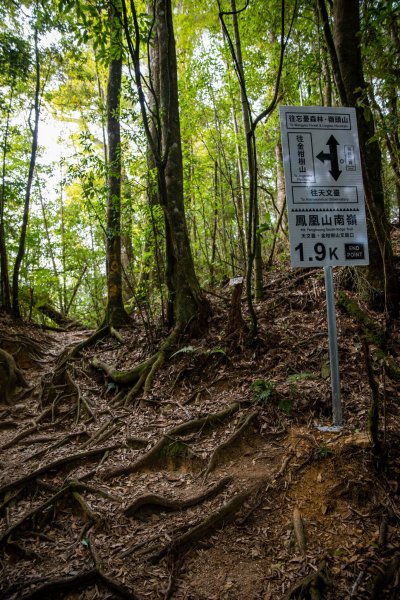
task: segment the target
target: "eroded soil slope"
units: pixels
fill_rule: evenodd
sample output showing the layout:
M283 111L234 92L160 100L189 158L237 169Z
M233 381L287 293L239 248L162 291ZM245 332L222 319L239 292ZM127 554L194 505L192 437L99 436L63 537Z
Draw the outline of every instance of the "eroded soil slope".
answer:
M370 335L368 351L381 405L380 427L386 460L377 471L366 429L372 393L365 366L364 329L356 319L341 311L338 318L344 425L340 431L322 431L315 426L331 424L331 414L324 290L320 272L280 271L269 277L265 301L256 306L260 327L259 339L251 345L245 336L226 335L231 290L227 287L211 298L214 313L208 330L201 340L179 339L172 357L162 367L146 400L126 396L130 388L119 387L91 365L93 357L127 370L152 353L166 332L156 328L146 332L138 320L121 332L122 340L109 336L78 347L94 332L45 332L1 318L0 347L13 353L32 389L22 390L12 406L1 406L0 420L1 597L5 599L50 598L139 598L187 600L237 600L299 598L396 598L399 582L399 384L394 377L400 349L397 323L381 354ZM378 315L367 313L377 332L383 325ZM392 369L384 368L389 359Z

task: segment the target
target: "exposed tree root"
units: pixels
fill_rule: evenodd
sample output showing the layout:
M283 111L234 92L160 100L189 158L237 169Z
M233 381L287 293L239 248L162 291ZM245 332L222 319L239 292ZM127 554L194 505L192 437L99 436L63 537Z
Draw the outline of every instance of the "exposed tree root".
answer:
M9 410L3 412L0 416L0 426L0 430L7 429L11 429L18 428L18 424L12 419L1 420L4 417L5 413L9 414Z
M394 586L397 577L397 585L400 578L400 554L396 554L393 559L389 562L383 570L379 572L375 578L373 583L371 596L372 600L380 600L385 589Z
M124 343L124 340L121 334L112 326L110 326L110 335L112 336L118 341L122 344Z
M176 568L174 560L173 561L173 557L170 562L169 569L169 579L167 588L164 593L163 600L169 600L174 590L175 574Z
M142 373L148 371L153 363L156 355L154 355L133 369L124 371L115 369L114 367L105 363L94 357L91 361L91 365L104 371L109 379L118 384L131 384L136 382L141 377Z
M112 417L93 435L80 447L84 449L94 444L94 443L98 444L105 441L115 433L122 427L122 423L117 422L121 420L116 417Z
M115 477L132 473L155 463L161 458L182 452L182 448L177 447L178 442L175 439L176 436L199 430L206 427L211 426L222 421L236 412L239 408L239 404L235 403L218 413L210 414L202 418L192 420L181 424L167 431L155 445L135 462L130 465L124 465L108 471L103 474L103 478L107 480Z
M127 436L126 439L126 444L130 447L135 449L139 449L143 448L147 446L149 442L150 441L144 438L140 438L135 436Z
M305 536L304 527L301 514L299 509L296 506L293 511L293 524L296 542L299 549L302 555L304 555L306 550L306 540Z
M0 544L6 542L8 543L11 535L25 523L36 519L48 509L52 507L64 496L69 493L71 493L73 498L77 501L83 512L88 519L92 521L97 521L98 517L89 507L79 492L86 491L110 498L114 500L114 498L110 497L107 493L100 489L90 486L78 481L71 481L54 494L47 500L21 517L21 518L9 527L0 537Z
M126 475L146 468L151 469L157 466L157 468L166 468L172 470L176 470L182 465L191 462L194 464L202 460L192 452L188 445L169 435L165 434L153 447L133 464L115 468L103 474L103 478L107 480L120 475Z
M325 590L328 584L327 573L327 566L324 560L320 566L317 572L311 574L304 578L298 583L293 586L289 592L287 598L289 600L321 600L324 598Z
M0 537L0 544L8 540L13 533L18 529L25 523L32 520L47 509L52 506L63 496L67 493L71 491L74 487L78 485L76 482L71 482L60 490L49 499L37 507L33 509L23 516L16 522L9 527Z
M206 470L204 474L204 479L206 479L209 474L217 465L221 457L225 450L234 444L247 430L254 418L258 415L258 411L255 411L247 416L244 422L239 429L238 429L224 442L217 447L213 452L211 456Z
M4 444L0 448L2 450L11 448L13 446L18 442L29 436L34 433L48 429L53 427L53 424L44 425L40 429L36 423L35 425L24 430L19 433L10 440Z
M83 497L76 489L72 489L72 495L80 507L84 514L86 519L92 524L100 520L100 516L92 511L92 510Z
M23 488L19 488L21 489L16 490L16 492L12 494L7 494L4 501L0 506L0 515L2 515L4 510L5 510L8 505L15 500L22 494Z
M231 483L232 479L231 477L226 477L204 492L198 495L182 500L168 498L154 494L148 494L138 497L129 505L123 511L126 516L132 517L143 508L150 509L160 508L165 510L176 511L183 510L201 503L208 499L209 499L220 493L225 487Z
M338 299L338 306L349 315L355 319L362 329L365 339L369 342L383 349L386 345L386 332L361 309L355 300L354 300L342 291L340 291Z
M0 334L0 347L6 349L14 355L19 355L20 352L26 352L27 357L34 363L39 363L47 356L43 349L43 346L33 339L22 333L16 333L11 336L4 334ZM46 341L50 344L50 340L46 337Z
M95 356L90 363L96 368L102 369L111 380L118 384L126 385L130 384L134 384L133 388L129 391L125 400L125 405L137 395L143 387L144 397L145 399L150 392L153 381L156 373L164 363L183 328L181 324L177 324L176 326L161 345L157 353L144 361L131 370L119 370L110 365L99 360Z
M138 600L138 596L123 585L105 574L97 568L92 569L72 576L56 578L45 583L36 588L34 591L23 594L23 587L27 584L22 584L19 588L22 595L18 596L23 600L53 600L54 594L76 590L94 585L99 583L102 584L119 597L129 600ZM11 597L10 591L6 591L4 599Z
M92 417L94 417L94 412L87 400L83 396L80 388L78 384L74 380L69 370L66 368L66 379L67 383L71 389L75 390L76 394L77 402L77 409L76 413L75 424L79 423L81 411L81 405L84 405L88 414Z
M0 487L0 495L3 494L16 487L25 486L26 484L47 472L48 472L72 462L80 461L84 459L88 459L115 449L119 448L121 444L115 444L113 445L94 449L63 457L39 468L34 471Z
M150 559L154 564L166 555L172 555L185 549L187 545L195 543L216 529L229 521L240 509L250 496L257 492L262 484L258 483L249 489L239 493L216 511L183 534L173 539L166 545L152 555Z
M56 442L50 446L40 450L36 452L27 458L24 462L35 459L39 458L44 455L62 446L67 443L72 439L83 436L88 436L87 430L80 430L82 431L74 432L70 433L60 439L59 436ZM30 442L34 443L37 441L46 441L45 439L41 439L35 438Z
M88 348L95 344L96 342L105 337L110 333L110 329L108 325L104 327L95 331L93 334L76 345L68 352L68 348L64 356L64 359L68 360L72 358L76 358L80 353L83 349Z
M77 357L83 349L89 347L104 337L109 333L109 325L98 330L89 337L76 345L71 349L66 348L64 352L60 355L56 366L51 376L43 381L40 399L42 406L47 406L51 405L54 407L57 401L69 395L77 397L77 402L78 406L77 413L79 421L80 405L81 400L85 404L86 408L91 415L93 413L90 407L80 394L80 390L73 380L72 376L68 368L71 361Z

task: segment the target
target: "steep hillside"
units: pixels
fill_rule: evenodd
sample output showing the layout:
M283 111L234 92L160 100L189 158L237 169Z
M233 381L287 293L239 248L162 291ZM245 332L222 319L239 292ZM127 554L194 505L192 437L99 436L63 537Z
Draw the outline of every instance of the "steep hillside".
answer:
M58 598L139 598L187 600L277 600L287 598L356 598L395 599L399 582L399 385L396 379L400 345L398 322L387 335L381 315L369 313L350 292L345 292L363 309L364 322L338 308L339 351L344 422L342 429L330 431L331 409L325 297L322 270L282 270L267 275L264 301L256 305L260 328L259 338L250 343L243 329L232 330L229 315L232 290L227 286L210 295L214 315L202 339L180 339L159 372L146 399L131 393L132 387L117 384L90 363L94 360L126 371L151 354L166 331L145 331L138 318L119 335L87 340L93 331L48 332L1 317L0 347L13 355L31 388L19 390L11 405L0 407L1 463L1 597L5 599ZM379 403L380 448L374 454L368 432L368 416L374 393ZM339 269L335 275L337 285L344 276Z

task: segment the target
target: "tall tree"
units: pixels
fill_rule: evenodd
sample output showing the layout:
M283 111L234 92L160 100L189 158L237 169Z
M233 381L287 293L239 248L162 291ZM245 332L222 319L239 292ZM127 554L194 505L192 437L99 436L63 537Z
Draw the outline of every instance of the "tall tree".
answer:
M105 322L113 326L120 326L129 322L129 318L124 308L122 296L121 232L121 142L120 109L122 70L122 42L121 13L117 0L110 3L109 12L110 38L110 53L107 92L107 124L108 156L107 223L106 247L107 267L107 284L108 300L106 310Z
M340 95L341 101L344 105L357 107L357 114L366 201L368 210L368 221L370 257L370 264L366 271L367 277L365 286L362 277L359 285L372 307L381 309L385 306L391 316L398 314L399 296L397 278L394 270L392 250L382 182L382 168L381 151L375 136L374 120L369 104L363 70L360 43L360 0L333 0L333 18L334 26L332 38L328 21L328 17L324 0L319 0L326 38L331 55L333 68Z
M285 0L281 0L281 28L279 61L274 88L273 97L268 107L256 117L253 116L249 101L249 95L245 79L237 17L237 15L248 8L249 2L241 9L237 10L235 0L231 0L231 12L222 11L221 0L218 0L219 14L220 21L229 46L240 88L243 120L246 137L246 144L248 175L249 185L247 253L246 285L247 299L251 322L251 332L256 335L257 329L257 318L252 301L252 274L254 261L256 265L256 297L262 297L261 242L259 227L258 178L256 131L258 123L270 115L277 104L285 51L290 35L293 23L297 10L297 2L295 5L288 33L285 40ZM231 14L234 32L233 42L224 18Z
M39 125L41 102L41 96L43 91L41 83L41 61L38 42L39 35L38 28L38 6L36 3L34 14L33 30L34 44L35 84L33 102L33 125L30 123L31 135L31 147L28 174L25 193L25 197L22 223L21 227L19 243L13 271L12 288L12 311L14 316L18 318L21 317L19 299L19 280L21 264L25 254L26 246L26 238L29 216L32 187L37 156Z
M3 124L1 142L1 171L0 194L0 304L7 311L11 311L11 291L8 268L8 253L6 241L5 214L7 191L7 159L11 149L12 125L12 119L16 102L15 98L18 93L18 88L26 83L31 62L29 46L27 42L11 32L4 31L0 37L0 69L3 89L7 95L1 98L4 103L5 109L2 115Z
M155 81L151 73L148 85L156 110L150 116L147 110L147 103L143 87L143 77L140 58L141 32L135 2L131 0L129 5L134 25L133 36L130 30L127 1L122 0L124 19L124 28L131 58L134 66L135 78L146 136L156 165L160 201L164 212L166 225L167 280L171 306L170 319L176 327L184 327L194 321L201 322L208 314L208 305L201 291L194 267L184 207L182 150L180 128L176 53L171 4L171 0L155 0L153 7L153 24L150 31L149 44L154 44L153 52L158 52L159 72L159 80Z

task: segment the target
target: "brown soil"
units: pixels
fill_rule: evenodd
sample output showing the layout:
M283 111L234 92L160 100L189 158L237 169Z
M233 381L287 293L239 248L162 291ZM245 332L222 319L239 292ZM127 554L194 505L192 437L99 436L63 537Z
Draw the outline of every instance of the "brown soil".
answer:
M180 339L174 354L155 378L152 394L145 403L117 404L122 391L89 364L93 356L120 369L130 369L153 352L166 332L161 329L146 336L139 322L122 331L123 343L110 336L97 342L68 363L70 378L51 379L63 351L90 336L90 332L46 332L2 318L1 329L9 341L0 345L12 353L33 389L20 393L13 406L0 408L0 509L1 525L0 592L3 599L51 598L88 599L123 598L191 600L277 600L286 598L369 599L397 598L399 579L399 384L385 375L382 361L373 362L374 374L381 391L381 430L386 461L377 471L367 435L367 416L372 396L365 370L360 327L351 317L339 312L338 320L344 426L337 432L321 432L316 425L331 425L330 386L325 367L328 359L324 288L321 272L282 271L269 275L265 301L256 306L261 331L257 343L249 345L243 332L236 340L226 336L230 290L225 287L213 301L213 317L205 337L195 340ZM129 518L123 512L138 497L150 494L180 502L200 495L226 477L219 491L200 501L172 509L149 503ZM233 405L230 415L174 435L178 425L223 411ZM394 327L388 350L395 360L400 354L398 328ZM165 435L165 444L145 462L138 462ZM135 464L129 474L116 476L112 471ZM376 323L383 325L380 315L368 313ZM32 349L21 337L38 343ZM52 384L51 396L41 391Z

